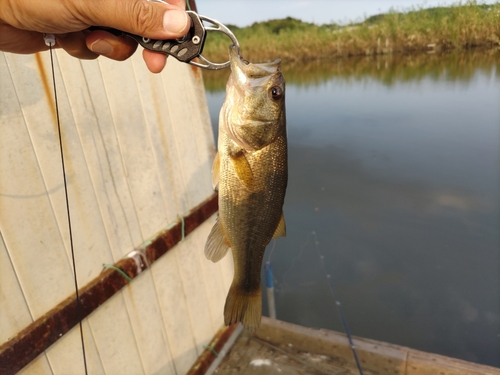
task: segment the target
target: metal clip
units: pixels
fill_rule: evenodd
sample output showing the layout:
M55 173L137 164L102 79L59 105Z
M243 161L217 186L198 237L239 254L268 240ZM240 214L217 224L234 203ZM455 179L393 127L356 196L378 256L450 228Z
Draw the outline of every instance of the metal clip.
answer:
M220 32L228 36L239 51L239 44L234 34L224 25L217 21L207 17L199 15L192 11L186 11L191 18L192 22L191 27L186 35L181 38L173 40L157 40L146 38L131 34L125 33L127 35L135 39L142 47L151 51L165 53L174 57L178 60L202 68L212 70L217 70L227 68L230 63L229 61L222 63L217 63L210 61L202 55L202 53L206 37L208 31ZM205 26L202 21L210 22L214 26ZM197 56L202 62L193 61Z
M96 30L101 29L112 33L116 35L123 35L134 39L145 49L170 55L174 57L178 60L204 69L213 70L219 70L229 67L230 62L216 63L209 60L202 55L203 48L205 43L207 32L220 32L228 36L231 40L232 44L236 46L239 52L240 47L238 41L233 33L224 25L217 21L207 17L199 15L192 11L186 11L192 21L191 26L188 32L184 37L176 39L160 40L148 38L129 33L106 28L96 27L90 27L89 30ZM209 22L213 26L204 26L203 21ZM194 58L200 58L200 62L193 61ZM157 0L151 0L157 2L164 2Z
M230 38L232 42L232 45L236 46L239 55L240 47L239 43L235 36L231 31L231 30L221 23L213 19L203 16L199 16L201 20L209 22L215 26L204 26L204 30L208 31L221 32ZM205 63L200 63L193 61L189 62L193 65L202 68L212 70L217 70L226 68L230 66L230 61L222 63L215 63L210 61L201 55L202 50L197 57Z

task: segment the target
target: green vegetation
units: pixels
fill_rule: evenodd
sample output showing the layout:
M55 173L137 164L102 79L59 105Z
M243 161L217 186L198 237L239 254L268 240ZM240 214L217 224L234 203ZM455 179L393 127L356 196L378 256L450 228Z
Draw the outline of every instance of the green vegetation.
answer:
M396 53L429 52L436 52L453 49L466 49L480 46L491 47L500 45L500 2L493 5L480 5L475 0L453 6L425 9L411 9L404 12L391 11L390 13L371 17L361 23L355 23L341 27L335 24L320 26L291 18L255 23L249 27L241 28L229 26L239 40L244 58L253 62L272 61L278 57L287 62L353 56L370 56ZM208 38L204 50L204 55L216 61L222 61L227 59L228 38L213 32Z

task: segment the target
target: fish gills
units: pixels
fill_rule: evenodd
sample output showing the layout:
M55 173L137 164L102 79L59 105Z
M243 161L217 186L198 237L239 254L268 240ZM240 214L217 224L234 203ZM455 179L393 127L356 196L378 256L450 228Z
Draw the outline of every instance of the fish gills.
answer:
M224 318L226 326L240 321L249 331L255 331L260 325L262 306L260 272L265 249L271 239L285 235L286 229L282 211L287 181L287 150L285 104L285 82L281 72L279 59L271 63L254 64L243 61L235 48L230 47L231 72L226 89L226 97L220 113L218 146L219 150L213 164L212 185L219 190L219 217L208 238L205 248L206 257L215 262L223 258L230 248L233 254L234 268L234 278L227 297L224 309Z

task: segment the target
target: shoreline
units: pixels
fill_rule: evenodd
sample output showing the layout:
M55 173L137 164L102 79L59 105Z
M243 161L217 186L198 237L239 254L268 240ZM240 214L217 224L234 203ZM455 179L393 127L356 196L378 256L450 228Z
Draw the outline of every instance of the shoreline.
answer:
M347 25L342 27L334 24L320 26L291 18L255 23L251 26L242 28L229 26L239 40L243 57L253 62L273 61L278 56L286 63L298 61L363 56L372 56L398 54L431 53L439 53L451 50L470 49L478 47L494 48L500 45L500 2L490 5L479 5L475 0L467 3L435 8L410 10L402 13L392 12L371 17L361 23ZM204 48L204 54L215 61L227 59L227 38L211 35Z

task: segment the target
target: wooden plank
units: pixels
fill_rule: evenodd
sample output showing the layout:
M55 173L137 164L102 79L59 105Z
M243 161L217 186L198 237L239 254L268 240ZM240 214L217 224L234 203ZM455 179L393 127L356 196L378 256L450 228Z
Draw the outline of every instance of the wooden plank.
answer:
M107 155L117 152L111 148L116 147L112 142L109 146L104 142L101 129L106 128L113 128L112 123L99 123L99 116L96 112L91 96L90 86L96 85L102 90L101 82L88 81L80 62L62 51L57 54L63 80L59 83L66 89L68 100L74 120L74 126L72 133L67 135L73 140L74 145L70 148L71 152L67 157L77 165L76 171L78 188L85 211L79 210L77 218L87 225L82 228L75 226L76 231L87 238L88 243L100 244L93 247L97 253L90 255L93 250L86 250L87 256L91 255L93 261L95 270L99 271L101 263L113 263L123 256L124 249L129 249L134 247L122 206L116 200L116 187L113 187L113 172L108 160ZM97 68L97 61L92 63ZM107 111L99 106L97 109ZM109 119L105 114L100 116ZM63 124L67 128L69 124Z
M97 122L92 135L98 159L95 166L91 167L91 172L96 185L101 185L96 189L96 193L104 220L104 223L115 262L121 258L132 248L142 241L141 230L135 210L133 199L128 184L126 171L121 155L122 151L120 147L108 101L108 97L105 88L99 64L95 61L82 61L81 63L90 94L91 103Z
M193 329L190 320L185 318L189 316L187 301L187 296L184 291L177 262L177 258L174 251L168 253L152 265L151 271L155 280L157 293L160 305L164 323L176 373L183 374L187 372L191 365L197 358L196 346L193 334Z
M145 374L144 370L133 331L130 324L130 318L125 305L123 293L118 293L102 306L92 315L88 318L90 325L102 362L106 374L136 375Z
M159 302L157 298L156 287L151 272L144 272L136 278L132 284L123 291L125 303L130 317L130 321L143 365L146 374L175 374L172 360L171 351L164 326Z
M135 54L132 59L136 83L141 87L137 100L141 107L144 118L149 141L155 164L165 209L166 223L173 223L183 211L180 201L185 194L181 171L182 163L176 151L178 141L174 136L170 113L177 110L167 105L166 93L160 75L151 73L146 69L141 54ZM174 86L169 90L178 90ZM171 69L169 64L165 70Z
M0 288L0 304L2 312L0 316L0 344L6 341L27 325L33 321L31 316L18 279L7 250L2 233L5 229L0 223L0 273L1 277ZM20 106L17 102L14 88L7 65L4 54L0 53L0 76L2 80L0 95L0 134L7 139L15 139L20 135L15 133L16 129L26 129ZM5 200L13 197L8 197L10 185L8 181L10 180L9 172L12 168L11 164L12 154L17 152L0 142L0 217L4 218L6 214L1 208ZM13 189L9 193L17 193Z
M175 252L177 257L184 293L188 296L187 301L189 316L197 349L197 354L201 353L202 347L208 343L214 334L212 315L206 289L206 285L200 263L200 258L199 254L203 252L203 246L210 230L209 226L203 224L198 230L179 244Z
M133 61L138 84L147 89L142 91L140 97L152 147L155 158L167 218L172 221L189 208L182 173L183 164L176 149L182 146L173 131L172 115L177 109L168 105L167 98L167 91L173 91L177 92L178 88L174 86L163 88L161 77L166 74L172 69L172 60L167 66L165 72L159 75L144 74L142 58ZM181 300L178 307L170 305L170 303L161 302L165 331L170 342L174 366L178 373L183 373L189 364L195 357L197 353L194 347L193 332L190 321L186 318L190 315L186 297ZM160 266L154 266L152 272L155 283L159 285L156 291L160 301L169 301L163 294L167 291L160 286L165 280L164 276L176 281L170 283L169 295L186 295L181 278L177 254L169 254L170 262L167 273L154 271ZM196 159L188 160L189 164L196 163ZM192 298L196 296L188 296Z
M50 367L49 363L45 354L39 356L34 360L17 373L17 375L53 375L52 369Z
M353 337L354 344L364 372L370 372L376 374L417 375L432 375L436 374L449 375L500 375L500 369L464 361L439 355L420 351L405 347L365 338ZM322 355L348 369L355 370L356 368L349 343L345 335L334 331L312 329L263 317L261 328L256 332L256 337L279 347L293 347L295 351L304 351L316 355Z
M186 89L186 84L184 80L190 68L184 64L174 61L169 61L167 70L162 77L164 83L168 107L176 110L170 112L171 122L173 125L173 131L177 144L178 157L181 162L182 167L180 171L184 182L184 195L180 200L182 212L187 211L190 207L199 203L212 192L210 175L209 171L211 166L207 163L203 159L197 144L195 134L201 130L199 126L203 124L192 123L195 121L193 113L189 107L193 98L190 91Z
M0 304L2 313L0 315L0 344L5 342L19 331L32 322L32 319L29 310L13 268L0 232L0 273L1 277L0 288ZM38 357L26 368L22 370L19 374L36 375L52 375L53 373L48 363L46 354L43 354Z
M206 101L204 93L196 90L201 81L196 82L193 78L193 71L189 66L173 61L169 61L167 73L162 76L165 87L166 97L170 112L171 122L174 126L173 133L177 143L178 158L182 164L180 172L184 186L185 196L181 201L181 209L185 211L189 207L197 204L212 193L210 172L211 168L211 161L208 156L213 154L213 144L208 144L206 140L202 143L199 138L211 130L208 120L202 121L198 113L201 107L206 110ZM195 238L191 239L193 248L197 250L196 255L191 254L193 250L183 244L179 248L176 253L182 279L184 292L191 297L187 301L196 342L199 349L206 344L215 330L219 327L220 317L216 318L212 311L222 304L218 297L208 287L218 280L212 278L207 283L203 263L207 261L202 256L205 242L211 227L204 224L205 230L195 234Z
M188 135L192 137L197 150L197 174L194 178L198 182L197 186L199 189L193 192L191 204L197 204L212 192L211 180L211 169L215 153L215 148L213 140L213 133L210 121L210 116L203 86L203 80L200 68L192 67L188 65L178 63L173 66L177 72L175 84L180 90L184 96L183 101L184 105L180 107ZM184 77L180 81L179 77Z
M212 326L215 331L224 323L223 314L223 310L227 293L227 289L223 278L223 268L221 265L222 261L218 263L214 263L205 258L204 251L204 245L209 233L215 222L215 215L204 224L204 229L200 234L201 237L200 242L201 248L197 249L196 254L202 267L205 287L212 319Z
M8 67L16 93L13 98L20 98L17 106L21 108L27 127L12 128L9 119L4 118L2 112L0 150L10 157L1 159L0 177L0 225L3 238L33 318L38 318L60 301L73 292L72 275L71 269L54 211L56 211L50 199L65 201L59 173L57 181L41 174L40 155L36 155L32 147L34 138L38 138L47 155L44 163L57 162L57 158L51 154L52 148L56 141L53 125L39 119L52 118L51 105L39 77L35 60L32 56L5 54ZM30 235L25 234L20 228L26 228ZM9 104L9 108L16 107Z
M110 104L114 127L104 124L100 127L107 137L117 141L111 145L116 149L109 150L111 146L101 141L106 156L111 155L115 157L114 163L121 167L122 175L117 177L123 189L130 191L124 197L127 212L133 217L126 218L138 227L133 232L132 241L144 240L167 223L164 207L155 168L153 155L150 150L149 139L142 114L139 98L142 92L148 92L147 88L139 86L134 81L133 67L129 61L127 66L120 65L120 69L116 69L116 62L102 61L100 64L101 74L100 78L107 90L106 102ZM154 373L158 371L171 372L173 367L170 361L168 344L165 330L157 328L163 326L158 302L156 298L154 280L148 272L123 294L123 299L130 322L135 343L138 349L143 367L146 373ZM139 244L132 242L132 246L125 246L118 250L123 257L123 251ZM129 74L129 79L123 80L123 74ZM120 229L115 229L115 233L120 233ZM92 70L87 67L88 75ZM122 225L121 230L128 229ZM97 76L94 71L91 76ZM133 164L138 160L140 164ZM115 251L115 258L119 252ZM107 345L104 341L101 345Z
M410 349L407 360L407 371L405 375L433 375L437 374L442 375L500 375L500 369L481 365L452 358Z
M47 357L54 374L58 375L75 374L81 374L84 370L84 366L80 330L78 325L59 340L56 344L51 346L46 352ZM100 355L99 354L87 320L83 322L83 328L85 344L85 354L88 373L94 375L103 375L105 374Z
M113 259L96 196L96 190L89 172L89 168L96 165L89 164L89 159L96 159L94 149L92 145L92 127L95 127L95 117L91 111L90 97L79 60L73 58L63 51L58 51L55 67L58 96L60 102L59 113L66 113L65 117L61 119L61 130L63 141L66 172L68 183L69 206L70 210L77 272L80 285L85 285L102 271L102 264L113 263ZM67 225L65 218L66 212L65 206L58 221ZM61 224L61 232L67 233L69 229ZM70 244L66 241L67 253ZM44 168L55 168L52 164Z
M155 162L143 113L140 109L139 89L134 80L134 73L132 62L128 60L120 63L120 70L116 66L116 62L106 59L100 59L99 63L117 136L128 184L134 204L135 211L141 230L141 240L134 239L135 244L138 245L163 228L168 224L165 217L165 208L161 193Z
M79 282L83 284L95 277L100 271L102 263L109 263L112 259L108 249L96 245L107 243L105 233L99 225L88 223L97 223L101 222L94 199L85 161L74 123L62 77L56 73L56 78L59 82L58 97L61 107L69 109L60 111L62 123L70 206L72 215L76 262L78 266ZM37 64L42 80L35 89L35 83L21 79L22 71L16 71L17 77L15 81L18 85L17 96L22 104L29 101L34 90L44 91L48 105L45 108L45 115L39 112L39 107L23 105L23 113L43 180L46 186L61 186L62 176L60 162L59 143L53 121L51 102L48 79L50 75L46 53L38 55ZM62 269L51 269L51 273L39 267L33 267L31 272L19 270L20 278L24 278L24 283L30 285L30 294L42 296L45 302L53 306L45 306L45 311L40 308L39 300L31 303L38 313L43 313L69 295L73 293L74 284L71 269L67 273L70 262L69 243L65 199L61 189L52 191L49 195L50 207L42 205L43 212L40 216L53 214L54 219L42 223L41 231L45 231L52 221L54 233L60 233L50 239L54 242L53 247L57 257L66 259L66 263ZM56 355L52 357L48 353L48 358L52 368L66 368L68 363L76 367L81 356L79 346L67 347L63 350L64 356ZM39 293L41 285L30 280L39 271L54 279L55 283L43 293ZM66 270L66 277L59 281L52 273L56 273ZM95 345L91 339L86 345L90 349ZM39 246L26 247L25 251L40 248ZM12 147L20 147L19 143L14 143ZM28 84L32 91L25 91ZM57 61L55 72L59 72ZM18 218L26 223L25 217ZM34 262L33 255L27 254ZM17 251L13 257L18 259ZM68 341L79 344L77 340ZM18 229L17 234L24 236ZM30 214L36 216L36 210ZM65 296L61 292L68 290ZM26 227L31 232L32 228ZM71 86L71 82L65 84Z
M179 99L184 102L183 110L183 116L187 118L187 125L188 133L192 135L196 143L199 176L197 177L200 181L199 189L190 196L190 204L196 204L206 194L212 191L211 180L211 168L215 154L213 136L203 83L201 69L177 63L174 67L178 72L174 77L184 77L183 79L175 82L185 97ZM222 264L214 264L205 258L203 252L206 239L213 224L206 224L207 232L201 233L197 252L199 265L197 272L203 272L203 284L207 293L214 331L223 323L223 308L227 291L224 286ZM166 82L172 83L170 79Z
M23 296L21 288L16 276L0 231L0 274L2 278L0 285L0 304L1 308L0 321L0 344L7 341L23 328L32 322L32 318L29 311L28 306Z
M332 331L312 329L263 317L261 327L257 332L256 336L261 339L277 345L288 345L292 346L297 350L302 350L319 355L327 356L336 362L348 368L356 368L356 366L348 340L346 336ZM372 371L376 373L380 371L386 374L404 374L406 365L407 349L394 345L387 345L383 347L384 355L379 355L381 342L355 337L353 339L361 365L364 371Z

